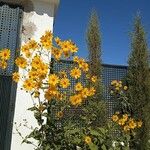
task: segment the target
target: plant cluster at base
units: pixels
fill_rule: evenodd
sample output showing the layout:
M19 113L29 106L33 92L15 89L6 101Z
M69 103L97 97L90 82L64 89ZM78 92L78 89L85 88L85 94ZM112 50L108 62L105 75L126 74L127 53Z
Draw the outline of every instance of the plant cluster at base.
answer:
M113 99L117 102L116 111L121 111L123 113L131 114L132 112L132 107L134 106L131 106L130 102L129 104L129 100L127 96L128 86L127 86L121 81L113 80L111 83L110 89L110 93L112 98Z
M129 116L131 115L125 114L121 115L121 114L118 113L120 112L116 112L112 117L112 120L118 124L125 132L131 132L131 130L133 130L137 128L140 128L142 125L142 121L141 120L137 121L134 119Z

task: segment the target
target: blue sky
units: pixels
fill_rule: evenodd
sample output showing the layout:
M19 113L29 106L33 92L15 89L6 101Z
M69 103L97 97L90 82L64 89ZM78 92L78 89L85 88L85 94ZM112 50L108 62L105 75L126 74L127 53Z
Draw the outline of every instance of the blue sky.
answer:
M72 39L76 43L79 48L78 55L84 58L88 57L88 53L86 41L86 32L87 26L91 11L93 8L96 9L100 19L101 32L102 36L102 57L103 63L112 64L127 65L127 61L130 50L130 32L132 31L134 18L137 12L140 11L142 17L142 21L144 25L147 35L148 43L150 43L150 0L61 0L60 5L57 12L55 20L54 31L55 35L59 36L62 39Z

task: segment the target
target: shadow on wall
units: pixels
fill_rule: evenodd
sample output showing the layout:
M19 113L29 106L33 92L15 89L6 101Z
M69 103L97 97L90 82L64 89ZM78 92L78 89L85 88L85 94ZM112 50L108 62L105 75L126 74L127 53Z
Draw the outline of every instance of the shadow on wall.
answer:
M39 15L43 15L46 14L51 17L54 17L54 13L57 8L55 7L54 8L50 6L50 3L48 2L43 2L40 0L1 0L0 5L9 4L11 8L12 7L13 7L17 5L23 7L25 13L26 12L28 13L34 11ZM39 9L43 7L43 5L48 9ZM53 5L55 6L55 4Z

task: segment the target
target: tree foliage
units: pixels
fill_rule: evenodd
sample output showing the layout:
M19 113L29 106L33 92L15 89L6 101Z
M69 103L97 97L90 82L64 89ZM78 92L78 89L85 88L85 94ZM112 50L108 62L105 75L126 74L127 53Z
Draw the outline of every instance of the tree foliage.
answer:
M93 76L97 76L98 77L98 81L96 84L96 95L91 99L95 99L92 101L91 101L89 105L90 109L93 108L93 112L95 112L96 113L94 108L92 107L95 106L99 107L99 110L101 110L101 113L97 112L99 111L96 112L100 114L95 116L99 116L100 119L101 117L101 123L104 122L106 122L106 105L102 99L103 99L102 93L103 94L102 76L102 64L101 53L102 55L101 46L101 37L100 30L99 19L96 11L94 9L91 14L87 30L87 38L86 36L88 50L89 54L88 58L89 60L89 66L90 72ZM97 120L96 122L99 120L97 119L95 120Z
M148 145L148 141L150 138L150 120L149 116L150 108L149 110L150 102L150 78L149 53L144 28L141 22L141 18L142 17L138 16L135 19L133 33L132 32L131 49L131 53L129 57L128 63L129 65L128 70L127 81L129 85L128 96L129 94L129 102L131 103L132 107L132 112L135 117L143 119L144 125L141 131L138 136L141 141L142 141L140 145L141 145L140 149L146 150Z

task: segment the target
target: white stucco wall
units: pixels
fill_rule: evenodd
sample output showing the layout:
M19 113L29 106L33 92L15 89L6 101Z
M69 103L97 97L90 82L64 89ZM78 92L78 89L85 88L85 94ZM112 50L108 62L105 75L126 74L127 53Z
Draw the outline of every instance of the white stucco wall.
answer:
M25 24L27 22L31 22L36 26L36 30L33 36L32 37L37 40L39 40L40 36L43 35L46 30L53 30L54 14L56 6L52 3L51 3L47 0L32 0L33 2L34 10L30 12L24 12L24 17L23 24ZM36 126L37 125L32 113L33 112L27 111L27 108L32 107L33 105L30 95L31 94L24 92L26 91L21 90L21 82L19 82L18 85L17 91L15 108L14 123L17 122L17 124L18 124L23 122L23 119L26 119L28 121L28 125ZM22 140L20 136L17 134L16 133L16 128L14 124L13 129L12 139L11 146L11 150L33 150L34 147L31 145L23 144L21 145ZM25 128L20 128L20 132L24 135L22 136L29 135L27 134L31 131ZM24 42L24 38L22 41L22 45Z

